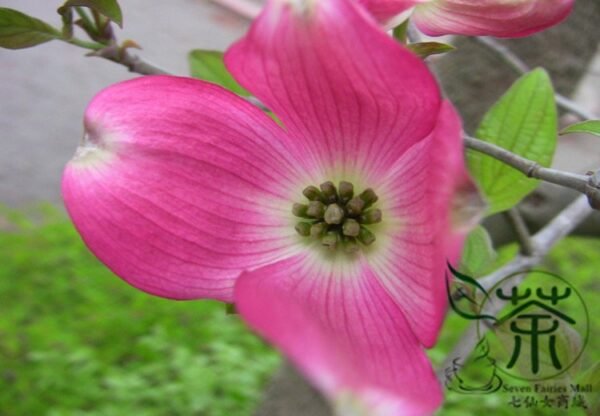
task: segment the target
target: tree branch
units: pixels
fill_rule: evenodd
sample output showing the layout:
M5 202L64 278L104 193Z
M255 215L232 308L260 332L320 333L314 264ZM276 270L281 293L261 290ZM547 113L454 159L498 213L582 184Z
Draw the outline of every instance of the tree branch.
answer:
M132 72L144 75L168 75L170 74L166 71L145 61L136 55L131 54L126 48L121 48L116 45L112 45L98 50L87 55L90 56L94 56L103 58L122 65L128 68Z
M478 280L485 290L489 290L504 278L514 273L525 271L539 264L555 244L567 235L592 212L586 197L582 195L563 210L547 225L532 237L532 244L535 249L531 255L520 254L509 263L492 273ZM451 367L455 359L464 360L468 357L478 341L478 326L476 322L470 325L464 333L460 341L448 355L438 371L438 379L443 380L445 373L445 369ZM479 327L479 334L488 330Z
M531 70L529 66L519 57L508 48L492 38L486 37L476 37L475 39L480 43L496 53L501 58L519 74L523 74ZM555 97L557 105L569 112L583 119L598 119L599 117L568 98L558 93L555 93Z
M99 44L85 43L70 41L69 43L92 50L87 56L100 57L127 67L129 71L143 75L171 75L170 73L144 60L138 56L129 53L128 48L123 46L118 46L116 38L111 34L112 38L109 47ZM264 111L270 111L258 98L251 96L245 97L239 96ZM135 45L136 44L130 41L129 42ZM95 46L100 45L100 47Z
M126 48L119 47L115 44L92 52L87 56L93 56L103 58L122 65L128 68L132 72L144 75L171 75L168 72L147 62L135 55L130 54ZM244 99L264 111L270 111L260 100L252 96L244 97L240 96L240 98Z
M511 152L494 144L477 139L472 137L466 136L464 140L466 147L488 155L512 167L526 175L528 177L537 179L579 191L588 197L589 203L593 208L600 209L600 171L590 175L584 175L547 168L541 166L536 162L525 158Z
M526 224L523 218L518 210L514 207L507 211L506 212L506 216L511 224L519 242L522 254L528 255L532 255L535 251L535 247L531 238L530 233Z

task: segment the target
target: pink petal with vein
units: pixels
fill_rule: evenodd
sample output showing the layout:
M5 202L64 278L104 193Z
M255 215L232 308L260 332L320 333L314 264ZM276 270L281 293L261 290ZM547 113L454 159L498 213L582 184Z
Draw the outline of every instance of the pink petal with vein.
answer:
M434 127L440 103L438 86L424 63L386 34L355 3L345 0L311 1L271 0L246 36L226 53L226 62L236 79L275 112L295 140L297 152L304 154L313 171L323 174L335 165L348 172L360 172L365 175L384 174L407 149L427 136Z
M387 178L376 186L385 197L382 201L384 220L377 237L383 249L373 252L369 257L369 262L382 284L404 314L412 329L426 347L434 345L446 311L446 296L445 275L446 261L455 259L462 249L462 233L455 232L451 227L452 205L458 183L468 180L463 155L461 122L451 104L445 101L442 106L436 128L428 138L409 149L397 163Z
M297 182L295 155L282 147L287 135L258 109L219 87L197 80L162 76L140 78L117 84L101 92L90 104L85 115L86 140L65 170L63 180L63 195L69 213L86 244L113 271L134 286L156 295L181 299L205 297L231 301L234 280L242 270L255 268L286 256L295 233L289 222L289 185Z
M442 392L428 360L402 314L363 259L358 259L354 265L337 267L309 255L298 255L287 260L242 275L236 284L235 298L238 309L244 319L263 336L286 352L291 359L318 388L327 396L340 414L379 416L421 415L430 414L442 401Z
M379 416L418 415L432 413L441 402L442 394L421 346L434 344L446 307L445 272L448 250L460 250L451 225L451 208L456 186L463 183L465 170L463 156L461 123L450 103L443 103L435 129L428 138L415 144L395 163L388 177L375 185L382 191L381 207L385 220L377 231L379 249L350 260L343 256L331 259L317 252L309 252L241 276L236 285L235 301L243 318L260 333L284 351L331 401L342 414L351 413Z
M418 28L428 35L436 36L448 34L454 34L475 36L518 37L527 36L557 24L566 18L571 11L575 0L514 0L510 1L500 0L433 0L415 8L412 18Z
M477 187L468 172L464 158L463 132L460 118L451 103L445 102L442 108L436 136L431 160L432 172L430 196L431 201L437 205L438 212L449 212L446 223L440 225L447 238L445 251L447 260L455 265L459 260L465 236L479 223L485 210L486 206ZM438 215L438 219L444 217Z

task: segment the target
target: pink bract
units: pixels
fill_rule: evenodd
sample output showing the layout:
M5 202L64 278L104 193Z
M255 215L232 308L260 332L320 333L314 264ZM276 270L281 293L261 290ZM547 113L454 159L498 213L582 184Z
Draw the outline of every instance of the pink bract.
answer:
M179 299L212 298L236 303L242 317L261 334L282 349L339 409L367 409L369 415L429 414L441 404L442 392L422 347L434 345L446 308L444 268L447 260L456 261L467 227L451 213L462 193L475 191L464 169L460 121L451 105L441 99L437 84L424 63L380 30L363 11L347 0L309 1L271 0L248 34L228 51L225 61L236 79L274 112L281 126L256 107L220 87L198 80L165 76L141 78L113 85L96 96L85 111L85 139L63 174L63 193L67 209L87 245L111 270L134 286L155 295ZM295 233L291 204L301 201L304 187L329 181L350 181L360 189L373 188L380 198L376 206L383 211L383 222L372 226L378 240L354 254L332 251Z
M420 30L429 35L436 36L451 34L475 36L518 37L528 36L557 24L566 18L572 10L575 0L514 0L510 1L502 0L358 0L380 21L386 23L398 15L413 8L411 19Z

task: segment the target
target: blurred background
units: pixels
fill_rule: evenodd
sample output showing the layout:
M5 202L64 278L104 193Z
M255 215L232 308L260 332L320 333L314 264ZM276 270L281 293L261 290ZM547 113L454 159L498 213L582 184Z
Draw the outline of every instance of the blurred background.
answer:
M82 133L82 115L87 103L99 90L115 82L137 76L118 65L98 58L83 57L85 50L55 41L30 49L11 51L0 49L0 253L0 415L212 415L317 416L329 414L322 400L287 365L280 369L281 357L246 329L236 316L227 314L223 305L215 302L177 302L162 300L137 292L107 271L86 249L63 212L59 186L62 167L74 152ZM120 40L133 39L142 46L141 57L170 72L183 75L188 74L187 53L194 48L223 50L244 33L249 23L240 10L230 9L232 1L186 0L157 1L121 0L125 28L117 33ZM533 65L548 67L559 91L600 114L600 58L598 53L600 5L596 0L578 0L575 12L563 25L531 38L503 42ZM474 130L482 114L517 77L493 54L471 39L451 39L459 50L432 62L448 94L458 105L469 131ZM570 279L584 294L592 317L600 314L598 295L600 278L600 221L595 217L578 229L578 235L560 243L542 267ZM555 166L581 172L600 166L600 140L581 134L561 138ZM513 414L507 394L467 398L451 393L441 414ZM533 229L540 226L574 195L545 185L520 207ZM0 7L11 7L59 26L58 0L2 0ZM464 321L450 317L439 345L431 352L432 360L441 362L464 327ZM501 217L488 223L498 246L504 245L498 263L508 260L516 251L509 229ZM599 323L592 321L591 339L581 363L581 370L600 362ZM519 409L522 414L557 414L539 409ZM570 410L570 414L583 414L581 410ZM564 124L573 119L563 115Z

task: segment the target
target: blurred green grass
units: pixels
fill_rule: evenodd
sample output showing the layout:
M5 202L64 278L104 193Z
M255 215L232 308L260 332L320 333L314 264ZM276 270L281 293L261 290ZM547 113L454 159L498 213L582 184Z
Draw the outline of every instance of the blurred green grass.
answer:
M74 415L189 415L216 416L249 415L258 401L267 379L280 361L278 354L246 329L237 316L227 315L223 304L209 301L177 302L152 297L133 289L114 276L89 253L68 220L54 209L47 207L26 214L5 210L0 212L0 412L1 416Z
M75 415L114 416L127 415L149 415L249 416L257 404L267 381L280 362L280 356L243 326L238 317L226 314L224 304L209 301L177 302L152 297L133 289L114 276L88 252L68 220L54 208L43 207L25 212L0 209L0 416ZM598 294L600 290L600 240L569 238L555 248L542 267L568 279L580 289L588 305L592 323L590 341L583 355L581 366L583 370L600 361L600 342L594 336L600 328ZM496 415L534 415L557 414L557 410L515 409L506 405L511 396L505 393L471 396L449 392L439 415L447 416L491 414ZM451 313L446 323L439 343L430 355L439 364L459 337L468 322ZM501 259L508 260L516 252L514 246L501 249Z

